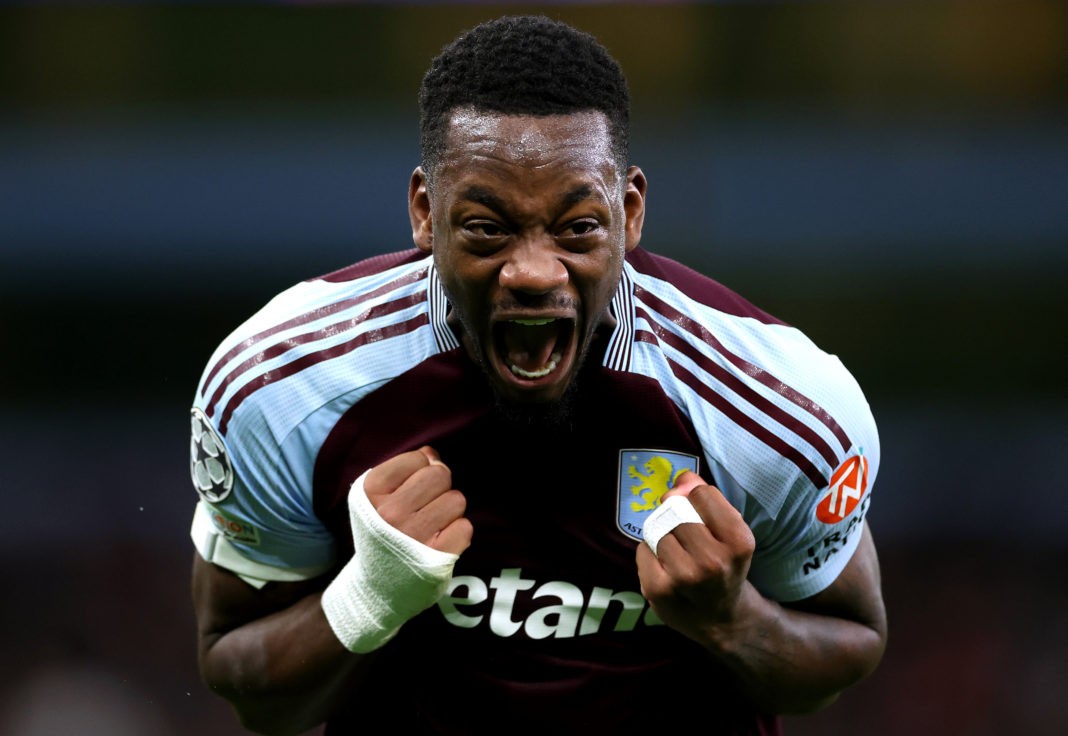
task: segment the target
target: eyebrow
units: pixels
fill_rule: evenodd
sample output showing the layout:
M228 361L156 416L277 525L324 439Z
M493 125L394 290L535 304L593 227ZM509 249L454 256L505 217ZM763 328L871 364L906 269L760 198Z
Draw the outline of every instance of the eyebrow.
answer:
M461 198L478 203L499 212L506 209L504 201L487 189L476 185L471 185L462 192ZM582 184L567 192L561 200L564 207L570 207L593 196L593 190L590 185Z
M588 185L580 185L567 193L563 199L563 204L567 207L572 206L584 200L591 198L593 194L592 188Z
M488 190L476 185L473 185L466 188L461 195L461 199L469 200L483 205L498 212L504 210L504 203L502 199Z

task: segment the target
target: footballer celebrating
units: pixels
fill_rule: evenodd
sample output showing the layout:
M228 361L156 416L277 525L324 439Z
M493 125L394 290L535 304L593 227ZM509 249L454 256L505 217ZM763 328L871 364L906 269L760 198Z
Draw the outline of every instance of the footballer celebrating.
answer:
M192 406L192 475L199 497L193 516L193 590L202 677L255 733L296 734L323 724L329 736L366 733L372 724L417 734L645 732L696 727L702 734L779 734L782 715L817 711L875 670L884 652L887 630L875 544L866 520L881 457L876 424L859 385L834 355L709 277L641 248L648 181L628 157L629 93L620 65L596 39L572 26L540 16L505 16L465 31L434 58L420 86L421 160L407 182L413 243L284 290L222 342L206 366Z

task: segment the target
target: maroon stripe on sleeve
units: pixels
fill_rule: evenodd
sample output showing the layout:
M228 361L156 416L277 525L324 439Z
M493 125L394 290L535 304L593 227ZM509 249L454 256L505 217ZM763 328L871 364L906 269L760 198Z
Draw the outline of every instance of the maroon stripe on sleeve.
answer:
M780 437L753 420L724 397L718 394L681 365L669 359L668 362L674 374L706 401L743 429L764 443L770 448L795 464L817 488L825 488L829 481L803 454ZM638 330L635 341L658 344L658 338L647 330Z
M649 323L657 338L688 356L703 370L714 377L771 419L798 435L815 448L829 465L836 467L839 461L833 449L813 430L804 423L783 410L748 386L736 376L702 354L682 338L657 324L644 309L638 308L638 314Z
M786 324L781 320L759 308L740 295L719 282L679 262L664 256L646 251L640 246L627 253L626 260L640 273L670 283L688 297L700 303L725 313L755 319L766 324Z
M215 364L203 382L201 388L201 396L205 395L209 385L226 363L258 342L285 330L334 314L398 288L425 278L427 270L422 269L390 282L374 290L309 311L256 334L233 347L220 359Z
M706 343L747 374L801 408L813 416L828 428L841 444L843 451L848 451L851 445L850 439L844 430L827 411L813 401L764 370L726 349L706 328L661 300L650 292L636 285L635 290L636 296L656 311L664 315L667 319Z
M337 283L353 280L389 270L395 267L430 257L428 253L414 247L402 251L375 255L332 272L309 280L314 281L318 280Z
M279 342L247 359L232 369L220 383L206 406L205 413L210 417L214 416L217 404L228 387L239 375L300 345L315 341L351 330L357 325L366 320L381 317L408 308L426 300L426 292L418 292L411 295L375 306L354 317L330 324L313 331L294 336Z
M362 346L408 333L429 324L429 317L424 311L408 320L365 332L346 342L305 355L283 366L266 372L246 384L231 397L220 419L219 432L225 436L231 416L238 406L249 396L256 391L269 385L322 362L345 355Z

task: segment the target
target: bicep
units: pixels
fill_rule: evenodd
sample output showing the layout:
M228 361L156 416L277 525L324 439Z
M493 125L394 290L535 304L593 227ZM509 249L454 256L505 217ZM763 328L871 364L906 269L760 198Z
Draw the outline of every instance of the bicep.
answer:
M321 589L324 583L319 579L290 582L270 582L259 588L251 585L234 573L202 558L199 553L193 553L192 598L197 627L199 649L202 656L219 638L235 629L289 607L308 595Z
M877 552L870 528L865 521L858 545L846 566L832 583L819 593L804 599L785 604L789 608L853 621L867 626L877 632L883 640L886 636L886 616L881 587L881 575Z

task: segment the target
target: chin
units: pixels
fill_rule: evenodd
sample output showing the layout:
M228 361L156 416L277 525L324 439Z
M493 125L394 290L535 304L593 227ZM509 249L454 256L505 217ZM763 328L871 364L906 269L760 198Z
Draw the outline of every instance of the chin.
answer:
M499 384L495 384L496 409L499 418L508 424L519 428L542 429L569 429L573 420L575 400L578 390L577 380L571 380L557 393L552 394L542 391L517 392L500 390Z
M497 416L506 424L518 429L537 430L568 430L572 427L573 412L569 394L559 400L552 402L532 402L518 403L499 396L496 405Z

